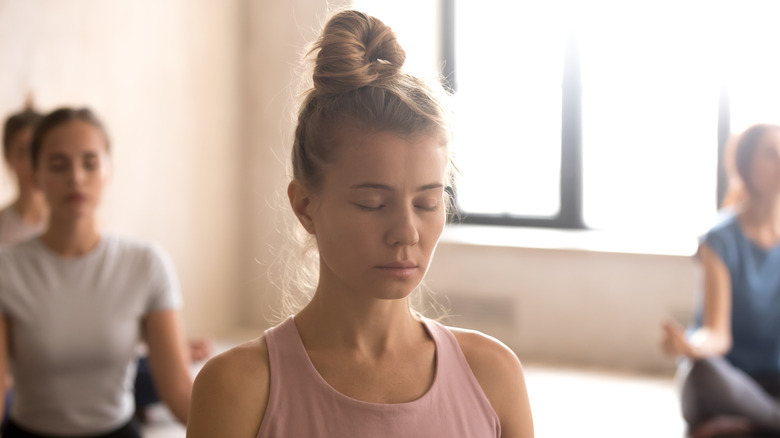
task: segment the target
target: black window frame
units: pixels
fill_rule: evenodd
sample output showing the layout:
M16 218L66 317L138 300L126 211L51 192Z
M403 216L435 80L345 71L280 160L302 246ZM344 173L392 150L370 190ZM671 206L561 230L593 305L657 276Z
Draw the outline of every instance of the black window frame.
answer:
M569 32L566 37L562 78L560 190L559 194L560 208L556 216L544 217L503 214L472 213L461 210L458 202L457 187L452 187L451 192L455 211L452 217L454 222L466 224L550 228L580 230L589 229L583 220L582 104L582 97L580 51L576 34ZM456 11L455 0L441 0L442 60L443 85L452 95L457 95L456 23L455 17ZM728 90L723 86L719 95L717 129L717 192L713 195L717 211L727 191L728 181L723 162L725 148L730 135L730 111Z

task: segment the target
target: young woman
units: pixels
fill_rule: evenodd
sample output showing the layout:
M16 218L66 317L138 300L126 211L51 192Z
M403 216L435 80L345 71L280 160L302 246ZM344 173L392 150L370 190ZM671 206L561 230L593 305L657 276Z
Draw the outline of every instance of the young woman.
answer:
M0 211L0 246L14 244L33 237L41 233L48 218L48 208L42 193L35 186L33 181L29 155L29 147L35 126L41 118L40 114L34 111L29 104L24 110L8 117L5 122L3 132L3 154L4 158L17 181L18 195L11 205Z
M735 150L735 166L744 191L743 201L734 206L722 221L707 233L700 246L698 254L703 270L704 288L703 301L697 313L694 329L687 337L682 327L674 323L664 324L664 345L668 354L685 357L680 370L682 377L682 411L694 437L704 437L757 430L774 434L780 433L780 125L755 125L741 135Z
M97 209L110 174L109 143L105 130L95 115L87 109L63 108L50 113L38 125L31 146L31 162L36 184L44 194L50 209L50 221L44 233L39 237L0 251L0 373L5 373L10 363L15 382L15 396L4 437L138 437L139 433L131 422L134 409L132 387L136 363L136 346L141 336L149 348L149 358L160 394L178 419L186 424L192 382L178 309L180 302L178 281L169 258L159 247L102 233L98 228Z
M521 365L515 354L498 341L477 332L445 327L410 310L409 295L422 281L445 224L449 173L449 127L445 111L430 86L400 70L406 58L392 31L378 19L355 11L345 11L330 18L315 48L314 84L300 110L292 154L293 178L287 190L293 213L314 242L319 254L319 275L312 299L301 311L270 330L262 337L209 360L196 379L187 437L369 436L374 437L533 437L533 424Z

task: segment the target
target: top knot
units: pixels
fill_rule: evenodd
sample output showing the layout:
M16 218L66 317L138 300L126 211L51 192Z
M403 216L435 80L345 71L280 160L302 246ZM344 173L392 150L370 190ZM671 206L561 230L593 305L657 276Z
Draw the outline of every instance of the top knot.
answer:
M316 92L329 94L346 92L366 86L381 86L400 72L406 57L405 52L398 42L392 29L376 18L357 11L350 10L342 12L332 17L326 25L320 38L315 45L311 52L318 51L313 77Z
M30 91L28 91L25 97L24 107L23 111L34 111L35 107L33 93Z

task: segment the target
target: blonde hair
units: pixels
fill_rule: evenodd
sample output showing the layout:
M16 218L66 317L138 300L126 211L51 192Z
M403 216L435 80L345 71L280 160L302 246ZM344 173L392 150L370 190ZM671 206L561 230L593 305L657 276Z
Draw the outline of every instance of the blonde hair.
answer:
M314 86L307 91L299 112L292 152L292 176L316 190L322 175L321 166L332 158L332 152L336 146L335 129L345 122L355 122L367 130L389 131L402 136L437 135L443 145L449 144L451 132L448 114L442 101L445 95L440 85L434 86L419 78L409 75L402 69L406 56L393 31L379 19L358 11L348 10L334 15L326 24L321 35L308 54L316 56L312 78Z
M449 147L451 136L450 116L444 103L447 95L440 83L427 81L409 74L402 69L407 56L391 28L375 17L355 10L346 10L335 14L326 23L320 36L305 57L314 59L311 87L305 92L298 114L291 156L293 177L315 191L319 189L323 175L323 165L330 162L338 145L337 131L345 123L351 123L369 131L388 131L403 137L435 135L444 147ZM290 254L286 275L281 284L282 294L281 309L276 319L280 319L301 309L310 299L318 281L318 271L316 242L295 223L290 235L298 241L300 250Z

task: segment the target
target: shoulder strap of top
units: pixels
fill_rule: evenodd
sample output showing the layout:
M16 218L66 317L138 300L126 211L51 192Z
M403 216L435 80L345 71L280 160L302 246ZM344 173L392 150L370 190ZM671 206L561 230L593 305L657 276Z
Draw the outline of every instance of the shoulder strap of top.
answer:
M266 412L273 411L273 405L280 400L282 383L282 374L285 367L283 364L285 355L290 353L290 345L294 345L295 339L291 330L296 330L292 315L281 323L264 331L269 360L269 395Z
M467 383L470 388L483 396L487 402L487 399L479 383L473 373L454 333L445 326L438 322L427 318L423 320L427 328L437 345L437 360L450 366L437 368L446 374L457 378L464 379L463 383Z
M452 388L456 388L463 393L470 393L474 395L474 402L478 405L472 408L481 410L488 416L497 418L492 406L472 370L455 335L450 329L438 322L427 318L423 320L437 345L437 361L449 365L436 368L443 374L437 380L439 384Z

